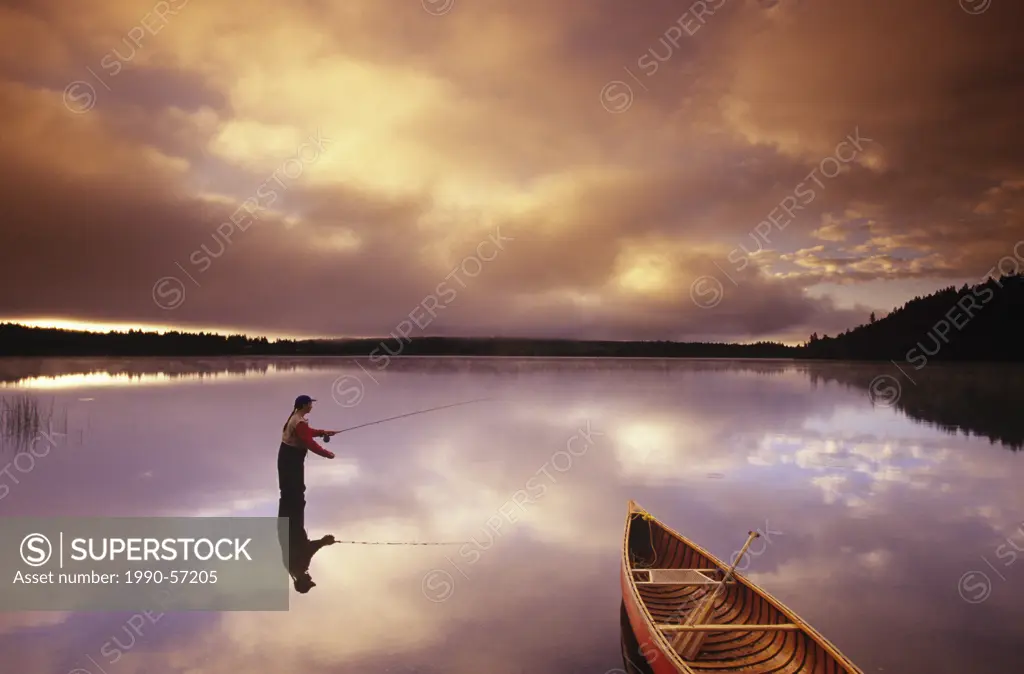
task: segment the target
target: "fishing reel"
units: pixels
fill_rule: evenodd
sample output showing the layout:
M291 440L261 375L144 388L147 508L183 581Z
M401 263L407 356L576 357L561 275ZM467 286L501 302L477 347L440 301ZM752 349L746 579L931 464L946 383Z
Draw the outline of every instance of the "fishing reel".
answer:
M329 435L324 435L323 437L323 441L324 443L328 443L330 440L331 436Z

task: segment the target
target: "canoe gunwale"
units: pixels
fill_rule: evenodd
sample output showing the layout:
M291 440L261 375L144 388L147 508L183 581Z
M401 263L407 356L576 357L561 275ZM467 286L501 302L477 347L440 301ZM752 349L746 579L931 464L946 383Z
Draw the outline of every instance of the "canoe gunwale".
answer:
M693 670L685 662L668 640L664 633L656 627L656 621L643 600L633 577L629 554L629 545L630 531L633 521L632 515L643 512L635 502L630 500L624 533L621 570L623 589L628 588L631 596L623 599L627 604L632 604L640 614L641 619L645 622L647 630L654 641L654 645L657 649L676 669L681 674L694 674ZM631 627L639 642L642 635L636 634L637 629L630 620ZM644 644L640 644L641 656L647 659L643 651ZM653 667L655 663L648 662Z
M622 581L624 588L628 587L631 597L623 599L634 603L652 636L659 651L683 674L694 674L694 672L676 651L661 630L657 628L657 623L645 604L633 576L629 552L629 537L634 515L645 514L666 532L708 559L723 572L727 572L730 567L714 555L667 525L649 513L634 501L630 499L624 532L622 558ZM782 602L737 571L733 574L733 580L760 596L794 624L799 626L800 630L813 640L840 664L848 669L850 674L865 674L834 646L831 642Z

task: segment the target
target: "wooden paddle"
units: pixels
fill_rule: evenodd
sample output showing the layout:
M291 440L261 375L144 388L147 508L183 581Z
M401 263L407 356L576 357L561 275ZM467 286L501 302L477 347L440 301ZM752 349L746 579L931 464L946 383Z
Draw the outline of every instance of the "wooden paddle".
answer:
M749 531L747 540L723 578L710 596L706 597L690 615L684 625L690 626L701 625L705 623L709 617L719 593L723 590L734 574L739 561L743 558L752 542L761 535L756 531ZM678 649L680 656L687 660L695 660L708 633L704 631L697 631L693 632L681 631L673 641L673 647Z

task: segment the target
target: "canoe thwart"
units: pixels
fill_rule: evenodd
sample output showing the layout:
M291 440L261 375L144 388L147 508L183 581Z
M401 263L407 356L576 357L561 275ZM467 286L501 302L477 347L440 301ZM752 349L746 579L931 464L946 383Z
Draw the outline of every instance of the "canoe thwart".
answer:
M664 632L715 632L722 631L726 632L769 631L794 631L801 630L802 626L792 623L764 624L704 624L696 625L674 624L655 624L658 629Z
M634 582L638 585L676 585L683 586L706 585L717 585L722 582L713 578L700 570L694 569L650 569L633 569Z

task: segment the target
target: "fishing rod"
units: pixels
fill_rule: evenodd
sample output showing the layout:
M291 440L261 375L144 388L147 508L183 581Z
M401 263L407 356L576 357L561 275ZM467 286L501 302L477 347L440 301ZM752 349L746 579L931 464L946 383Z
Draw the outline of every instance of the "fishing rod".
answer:
M366 423L355 426L338 431L338 433L346 432L378 424L403 418L454 407L466 405L494 399L488 397L446 405L408 413ZM324 442L329 442L331 436L323 437Z

